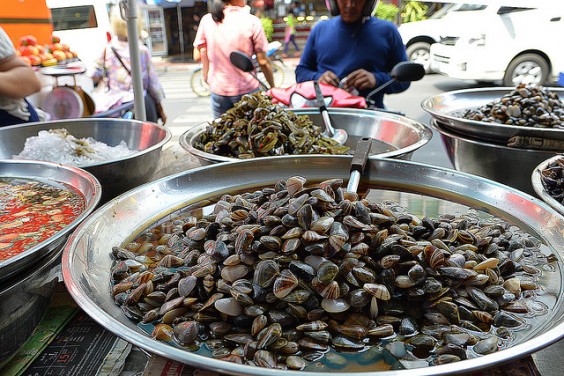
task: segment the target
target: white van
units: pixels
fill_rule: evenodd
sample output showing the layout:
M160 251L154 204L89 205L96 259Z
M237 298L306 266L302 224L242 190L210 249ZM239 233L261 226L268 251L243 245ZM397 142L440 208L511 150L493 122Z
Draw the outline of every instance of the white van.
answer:
M419 63L424 66L427 73L431 73L430 64L430 46L435 43L439 42L441 33L450 28L473 27L473 23L479 20L479 14L488 6L484 4L467 3L466 1L460 1L452 0L444 2L437 2L436 5L441 4L442 7L425 20L403 23L398 28L399 32L406 48L407 55L409 60Z
M77 53L79 58L84 62L88 70L92 70L96 59L100 58L102 52L108 41L108 35L111 31L109 16L109 11L112 1L98 0L46 0L47 5L51 12L53 27L53 34L59 37L62 43L69 45L71 49Z
M564 49L559 41L564 34L564 6L556 2L545 0L532 1L516 0L503 2L493 0L480 14L479 21L474 22L472 27L449 27L442 32L440 42L431 45L431 70L455 78L500 83L504 86L513 87L521 83L528 83L541 85L558 82L560 72L564 71Z

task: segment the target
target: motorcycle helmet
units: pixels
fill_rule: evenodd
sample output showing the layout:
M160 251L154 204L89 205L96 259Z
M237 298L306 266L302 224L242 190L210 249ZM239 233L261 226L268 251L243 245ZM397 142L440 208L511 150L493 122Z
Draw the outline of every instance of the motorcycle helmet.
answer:
M363 10L362 15L364 17L370 17L375 9L377 5L379 0L366 0L366 3ZM332 16L336 16L340 14L340 12L338 6L337 0L326 0L326 5Z

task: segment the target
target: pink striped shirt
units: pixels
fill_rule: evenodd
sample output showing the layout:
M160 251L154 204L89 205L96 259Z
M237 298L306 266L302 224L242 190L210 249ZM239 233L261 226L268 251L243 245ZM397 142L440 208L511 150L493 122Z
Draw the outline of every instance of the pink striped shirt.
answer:
M246 9L238 6L225 6L224 11L225 17L221 23L215 23L210 13L203 16L200 22L195 39L193 44L195 48L206 48L210 66L208 81L212 93L225 96L237 96L257 90L259 86L258 82L248 73L244 73L233 65L230 61L229 56L232 51L238 50L250 56L258 52L266 52L268 43L260 20Z

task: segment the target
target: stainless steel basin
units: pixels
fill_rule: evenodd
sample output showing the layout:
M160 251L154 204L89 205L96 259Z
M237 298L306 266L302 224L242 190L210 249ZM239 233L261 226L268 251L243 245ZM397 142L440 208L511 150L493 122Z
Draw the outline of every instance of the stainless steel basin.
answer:
M345 144L353 150L360 138L369 137L373 139L373 156L410 160L412 153L430 141L432 133L429 127L407 117L387 112L344 108L329 108L328 111L334 127L344 129L348 134L348 139ZM204 123L190 129L181 136L179 140L181 147L198 158L203 164L238 161L240 159L207 153L194 147L196 140L209 124ZM318 109L310 108L290 110L296 114L309 116L314 125L324 128L323 119Z
M474 110L482 106L500 99L506 94L514 90L514 87L502 87L500 88L487 88L467 89L442 93L424 99L421 104L422 108L430 114L434 119L440 123L442 128L449 132L454 132L466 138L484 142L505 145L510 138L518 135L560 140L564 140L564 129L516 126L465 119L460 116L468 109ZM556 93L562 100L564 96L564 89L551 87L549 90Z
M102 185L104 202L126 191L150 180L160 156L161 151L165 143L171 139L171 132L165 127L155 123L121 119L91 118L78 119L31 123L0 128L0 159L9 159L18 154L23 150L26 139L36 135L41 130L64 128L77 138L85 138L90 137L114 147L123 140L129 148L138 151L133 154L122 158L86 165L80 167L96 176Z
M531 175L536 166L543 161L557 154L557 152L553 151L513 148L482 140L477 140L454 132L447 128L441 123L432 118L431 126L440 133L447 153L456 170L473 174L499 182L515 188L532 195L536 194L531 183Z
M80 225L66 244L62 260L64 281L70 293L82 309L108 330L151 353L188 364L195 367L233 375L276 376L290 375L317 376L316 372L269 369L232 363L199 355L154 339L123 314L111 295L109 285L112 261L110 255L112 247L131 240L144 229L161 220L173 218L175 212L192 205L213 201L224 194L245 191L251 192L262 187L274 185L278 180L297 175L315 182L337 177L348 181L351 156L309 156L272 157L206 166L163 178L132 190L105 204ZM545 272L548 286L546 292L552 300L551 306L513 346L488 355L453 363L405 370L383 371L379 374L388 376L439 375L465 373L503 363L536 351L564 337L564 294L562 290L564 240L561 233L564 223L564 219L542 201L505 185L473 175L448 169L388 158L371 158L368 163L360 184L371 189L372 199L389 200L399 203L419 215L435 217L444 213L463 212L471 208L481 215L494 215L519 227L539 239L556 261L554 270ZM335 371L335 375L373 376L374 372L348 372Z

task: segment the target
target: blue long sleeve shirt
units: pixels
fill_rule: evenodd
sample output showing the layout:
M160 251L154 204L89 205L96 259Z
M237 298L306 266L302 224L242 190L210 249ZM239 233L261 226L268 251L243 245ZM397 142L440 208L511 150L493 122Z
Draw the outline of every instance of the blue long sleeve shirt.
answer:
M373 73L376 79L376 87L378 87L391 79L390 72L397 63L407 60L405 48L396 26L391 22L372 17L367 19L362 23L349 24L342 22L340 15L325 21L321 21L311 30L298 66L295 71L297 82L317 80L325 71L330 70L342 79L352 72L358 69L364 69ZM411 84L407 82L395 82L371 97L379 108L384 108L383 98L385 94L404 92ZM360 95L365 96L375 89L360 90Z

